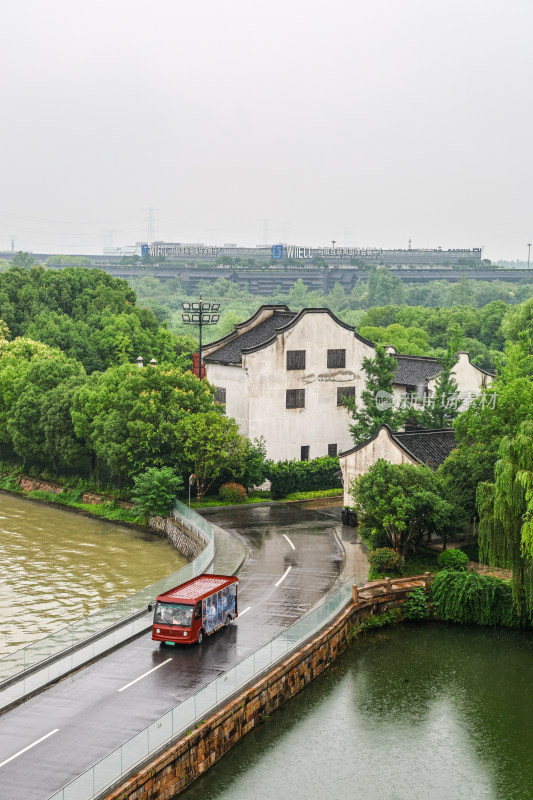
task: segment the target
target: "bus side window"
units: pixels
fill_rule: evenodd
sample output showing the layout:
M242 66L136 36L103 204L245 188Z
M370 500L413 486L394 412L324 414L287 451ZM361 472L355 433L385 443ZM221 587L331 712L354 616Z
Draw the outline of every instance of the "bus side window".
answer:
M201 619L202 615L202 607L201 602L198 602L195 608L194 618L195 620L200 619Z

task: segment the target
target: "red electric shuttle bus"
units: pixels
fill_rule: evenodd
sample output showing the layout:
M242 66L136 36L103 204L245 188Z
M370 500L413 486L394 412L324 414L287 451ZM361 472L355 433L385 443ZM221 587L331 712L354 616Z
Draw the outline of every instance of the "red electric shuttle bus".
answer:
M237 595L238 581L237 577L209 574L202 574L173 589L156 597L152 633L152 639L164 643L179 643L190 644L196 642L201 643L205 635L209 635L229 623L238 616Z

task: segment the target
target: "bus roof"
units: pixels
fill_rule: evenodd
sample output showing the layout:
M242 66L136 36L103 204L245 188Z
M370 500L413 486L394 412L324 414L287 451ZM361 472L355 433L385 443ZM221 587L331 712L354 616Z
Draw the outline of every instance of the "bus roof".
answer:
M162 602L187 603L192 604L233 583L237 582L236 576L230 576L207 574L202 574L181 585L173 588L157 597L157 602Z

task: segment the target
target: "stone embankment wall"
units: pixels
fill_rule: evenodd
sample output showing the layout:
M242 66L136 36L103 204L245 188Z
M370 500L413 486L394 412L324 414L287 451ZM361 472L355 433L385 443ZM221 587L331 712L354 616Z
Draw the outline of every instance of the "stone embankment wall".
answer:
M172 544L183 556L189 560L193 560L203 551L206 546L206 542L191 531L186 530L180 527L176 520L171 517L164 518L155 516L150 518L149 524L152 529L166 536Z
M262 722L325 670L332 661L347 647L354 629L369 617L401 606L412 589L422 587L429 588L430 577L427 572L424 577L370 583L359 591L354 587L352 604L326 629L304 647L233 699L230 703L207 719L199 728L185 736L145 767L135 776L104 797L108 800L169 800L181 792L233 747L244 735Z

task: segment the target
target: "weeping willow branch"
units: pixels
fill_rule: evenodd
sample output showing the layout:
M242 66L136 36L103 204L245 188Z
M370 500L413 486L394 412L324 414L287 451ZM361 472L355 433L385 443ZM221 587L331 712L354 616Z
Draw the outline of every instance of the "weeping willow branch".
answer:
M513 571L513 599L517 612L521 617L526 611L530 619L533 615L533 421L525 421L521 426L516 436L512 439L507 437L502 440L499 450L499 459L495 465L495 482L479 484L477 492L477 505L480 518L479 528L480 556L484 562L494 566L510 567Z

